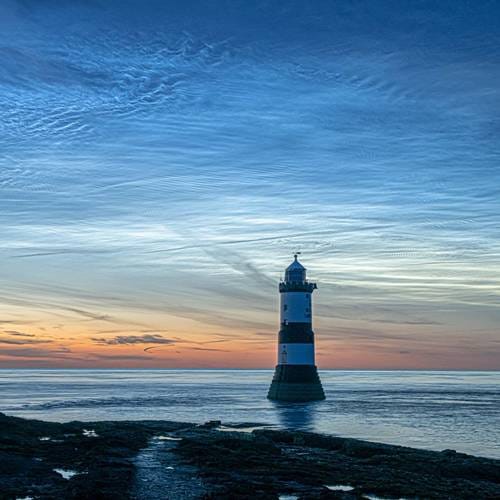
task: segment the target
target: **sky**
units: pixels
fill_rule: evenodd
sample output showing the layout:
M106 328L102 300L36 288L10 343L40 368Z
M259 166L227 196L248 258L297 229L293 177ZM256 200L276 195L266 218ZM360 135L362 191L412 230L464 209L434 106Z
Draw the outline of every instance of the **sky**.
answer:
M313 297L317 363L320 369L500 369L500 15L498 1L258 1L1 0L0 11L0 367L273 368L279 327L278 282L296 250L318 288Z

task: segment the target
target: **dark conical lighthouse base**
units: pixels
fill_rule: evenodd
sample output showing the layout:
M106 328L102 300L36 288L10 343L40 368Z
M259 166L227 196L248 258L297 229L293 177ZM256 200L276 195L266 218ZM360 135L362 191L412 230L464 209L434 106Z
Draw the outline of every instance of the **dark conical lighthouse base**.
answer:
M275 371L273 379L268 394L268 399L281 401L294 402L303 402L320 400L324 400L325 396L319 376L315 365L292 365L284 364L282 365L277 365Z

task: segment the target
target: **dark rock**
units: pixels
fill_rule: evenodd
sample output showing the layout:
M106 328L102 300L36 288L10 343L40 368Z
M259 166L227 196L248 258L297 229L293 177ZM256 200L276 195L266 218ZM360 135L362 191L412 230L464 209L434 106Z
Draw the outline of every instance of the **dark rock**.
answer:
M219 420L210 420L212 421L207 421L206 423L199 426L199 427L209 429L213 429L221 426L222 424L223 423Z
M500 462L496 460L474 457L463 454L436 452L295 431L255 430L252 434L256 439L216 439L217 431L205 431L199 429L189 433L189 438L176 450L184 459L197 466L219 498L276 498L280 494L291 492L303 498L360 498L364 492L386 497L455 498L494 498L500 495ZM329 491L324 485L350 484L356 488L351 492Z

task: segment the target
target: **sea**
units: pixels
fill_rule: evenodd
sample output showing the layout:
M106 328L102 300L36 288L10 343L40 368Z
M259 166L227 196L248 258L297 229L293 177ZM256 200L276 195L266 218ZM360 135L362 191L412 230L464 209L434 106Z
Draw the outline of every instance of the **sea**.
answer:
M0 411L10 415L60 422L75 420L85 421L158 419L201 423L210 420L220 420L225 424L265 424L272 427L297 429L433 450L451 449L475 455L500 459L500 372L410 371L342 371L324 370L320 372L327 399L320 402L296 404L272 402L265 398L273 374L272 370L217 370L43 369L2 369L0 373Z

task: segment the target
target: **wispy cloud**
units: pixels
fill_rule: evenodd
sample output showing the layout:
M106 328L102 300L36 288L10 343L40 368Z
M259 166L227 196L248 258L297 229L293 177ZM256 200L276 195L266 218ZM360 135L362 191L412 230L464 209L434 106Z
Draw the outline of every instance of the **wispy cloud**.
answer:
M189 347L188 346L188 350L199 351L203 351L222 352L228 352L228 350L226 349L209 348L201 347L191 347L193 346Z
M23 345L40 344L44 344L53 342L54 341L48 339L18 338L4 338L0 337L0 346L1 344L12 345Z
M97 361L101 360L116 361L149 361L152 359L148 356L141 355L115 354L92 354L88 359L88 361Z
M146 344L174 344L178 341L166 338L160 335L150 334L146 334L144 335L122 335L116 336L112 338L92 338L91 340L96 343L102 345L123 345Z
M25 358L44 358L50 361L52 359L79 360L83 360L86 358L71 354L71 350L64 348L48 349L41 347L28 347L24 348L4 348L0 350L0 357Z
M15 330L5 330L4 333L12 336L29 337L35 337L35 334L31 334L22 332Z

